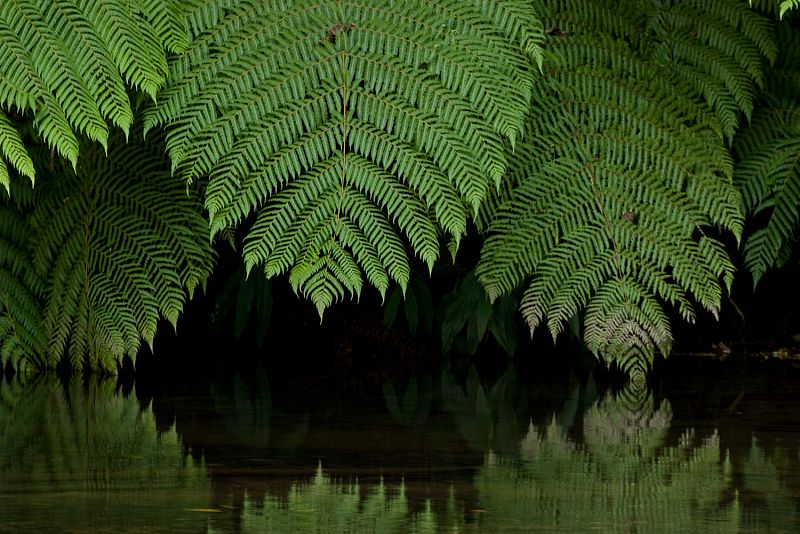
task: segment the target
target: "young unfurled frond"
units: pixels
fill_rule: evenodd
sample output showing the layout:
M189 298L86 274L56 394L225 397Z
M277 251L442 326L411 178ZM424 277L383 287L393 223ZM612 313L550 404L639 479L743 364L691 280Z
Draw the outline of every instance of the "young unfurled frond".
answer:
M137 140L126 144L123 136L114 136L110 144L108 157L95 145L86 146L76 173L62 166L36 187L39 194L32 221L35 230L33 260L37 273L46 279L44 322L48 338L47 365L54 366L66 353L73 367L80 369L86 362L90 367L114 370L116 361L126 355L135 357L141 339L152 345L158 319L163 316L175 326L185 300L185 289L190 293L205 281L211 270L212 252L204 231L205 225L199 200L189 193L180 179L171 176L160 144L152 140L146 145Z
M146 116L146 129L158 124L166 126L168 149L175 169L188 180L209 175L206 202L213 235L257 215L245 242L244 256L248 268L264 265L268 277L288 272L293 286L323 309L348 295L359 295L363 276L383 294L392 279L404 287L409 275L407 246L430 266L438 255L438 236L443 231L457 240L465 233L467 216L475 212L490 188L499 183L506 169L505 141L514 144L521 135L537 65L541 66L542 28L531 5L521 0L476 1L446 0L401 3L304 0L285 2L223 2L208 0L186 10L191 41L186 53L171 60L167 86Z
M79 150L77 132L106 145L109 133L107 121L127 133L133 120L126 84L153 97L164 81L167 65L164 47L180 52L186 38L177 7L173 0L139 0L135 2L116 0L11 0L0 2L0 115L10 112L32 116L36 130L46 143L75 166ZM6 156L17 170L32 177L20 163L27 163L17 152L10 153L10 141L3 127L9 119L5 115L0 120L0 153ZM0 161L0 183L4 183L4 164Z
M497 209L478 267L479 278L492 298L508 293L527 279L520 310L532 329L545 322L555 338L567 320L585 309L585 341L594 352L641 376L656 348L667 353L672 341L669 323L661 303L669 303L686 321L694 318L693 300L714 313L719 309L722 292L720 280L731 283L733 267L721 244L708 234L712 227L740 235L743 223L739 195L730 183L733 165L720 134L716 117L692 86L674 77L670 66L653 62L642 46L615 30L623 25L599 5L575 2L564 12L542 8L550 35L545 47L553 56L544 78L535 86L527 135L528 143L509 174L516 182L508 198ZM647 20L631 10L628 26Z

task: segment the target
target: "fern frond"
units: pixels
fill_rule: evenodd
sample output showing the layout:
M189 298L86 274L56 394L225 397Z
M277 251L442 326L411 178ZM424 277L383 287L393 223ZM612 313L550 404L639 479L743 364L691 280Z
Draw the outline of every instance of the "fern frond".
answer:
M12 203L5 192L0 192L0 362L20 371L41 365L41 361L37 359L47 345L43 327L41 297L44 290L43 280L35 273L31 262L30 251L32 230L28 219L20 208Z
M75 131L106 146L109 133L107 120L127 134L132 123L133 116L125 83L154 97L166 77L165 45L178 50L174 43L181 40L181 27L163 22L165 13L177 13L171 2L150 0L133 3L119 0L57 1L10 0L0 5L0 108L33 115L35 128L47 144L76 166L79 146Z
M259 213L244 245L246 268L263 264L268 277L288 271L295 290L310 297L321 309L351 294L360 294L363 276L383 294L392 279L405 288L409 274L408 249L430 266L439 254L438 237L443 230L457 243L466 230L468 211L475 213L491 188L499 185L507 167L505 143L514 144L521 135L533 84L532 62L541 66L543 29L532 6L523 0L480 1L446 0L395 4L378 1L329 3L318 0L240 2L211 1L194 3L185 10L191 41L185 54L171 60L167 86L145 116L145 131L162 124L167 130L167 145L174 169L190 181L209 175L206 198L212 235L243 223L252 213Z
M648 27L653 33L653 59L671 68L672 73L696 88L719 116L727 139L731 140L739 121L739 115L743 114L749 119L753 110L756 89L765 85L764 63L775 61L777 51L770 22L740 2L729 0L691 0L684 2L654 2L648 14Z
M780 2L779 11L779 17L782 19L787 12L791 10L797 9L800 5L800 0L784 0Z
M793 52L800 43L800 31L785 23L780 26L778 33L782 55L772 72L766 93L750 125L737 136L733 147L738 159L734 182L741 191L746 212L760 220L766 220L766 224L755 229L747 238L744 249L745 265L753 276L754 284L758 283L763 274L774 266L781 264L782 251L791 246L800 218L800 97L800 61Z
M152 345L159 317L163 316L175 327L185 299L184 287L190 293L208 277L211 268L212 253L204 231L205 225L198 200L189 195L179 179L170 177L165 158L159 154L159 143L126 142L118 135L112 141L107 159L96 147L86 147L76 174L63 169L48 178L33 216L35 235L34 264L39 274L46 278L48 287L44 318L49 340L47 351L48 365L53 367L66 352L73 367L79 369L84 365L114 371L115 361L126 355L135 358L141 339Z
M523 280L529 281L519 307L532 330L544 321L555 338L569 318L585 308L585 341L596 354L638 374L649 366L656 348L666 354L671 344L670 325L660 302L674 306L685 320L694 320L693 301L716 314L722 295L721 280L729 286L734 268L719 242L705 235L707 227L741 234L743 222L739 195L729 182L734 166L719 134L718 121L689 87L612 32L625 25L608 17L604 5L583 4L562 14L547 10L552 30L547 49L557 58L535 88L527 135L530 143L511 168L512 189L504 203L500 197L476 273L492 299L510 292ZM634 11L629 25L640 20Z
M20 134L8 117L4 114L0 112L0 153L3 157L0 160L0 183L10 194L10 185L11 181L9 172L4 159L10 162L12 166L18 173L27 177L33 182L35 174L35 171L33 163L26 151Z

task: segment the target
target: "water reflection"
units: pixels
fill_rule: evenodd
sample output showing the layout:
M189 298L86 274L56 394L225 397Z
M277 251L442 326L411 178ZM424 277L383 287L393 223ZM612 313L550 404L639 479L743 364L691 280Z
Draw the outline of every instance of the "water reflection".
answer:
M2 520L0 530L17 531L25 530L57 532L104 530L114 532L197 530L205 527L207 513L195 512L209 506L210 484L204 466L193 462L191 456L186 456L174 427L165 432L157 432L152 411L149 407L142 410L136 399L118 394L113 381L92 381L85 385L77 379L65 384L53 377L42 376L28 383L16 382L0 384L0 505Z
M671 408L666 400L656 409L650 395L642 390L628 389L617 395L610 395L590 408L584 415L581 435L576 440L568 437L568 428L557 423L555 417L547 427L530 425L527 435L520 443L520 460L511 460L489 453L485 467L476 478L482 504L493 513L482 516L482 526L487 530L515 525L536 525L540 529L556 532L693 532L701 525L704 532L737 532L739 513L736 497L731 503L731 465L721 455L717 435L698 440L691 431L683 434L676 445L665 446L664 441L671 422Z
M252 372L219 376L202 393L149 400L119 393L112 381L62 382L49 377L0 385L0 530L331 533L436 532L800 532L800 457L797 446L800 428L782 426L779 433L749 432L742 441L740 422L716 414L719 424L676 417L674 403L635 386L599 396L593 382L570 378L559 394L542 403L541 389L511 372L487 382L472 368L462 379L447 371L423 374L384 386L373 394L348 399L299 399L270 387L269 375L260 366ZM176 424L164 425L158 406L172 407L165 417Z

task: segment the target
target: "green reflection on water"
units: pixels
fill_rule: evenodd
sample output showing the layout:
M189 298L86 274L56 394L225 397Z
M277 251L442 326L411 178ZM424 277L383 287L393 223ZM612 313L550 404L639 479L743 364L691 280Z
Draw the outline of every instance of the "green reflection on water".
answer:
M272 428L276 415L266 375L259 369L247 384L238 377L226 385L215 385L199 405L211 406L225 424L214 426L216 442L238 447L249 438L247 455L255 464L195 463L174 426L159 433L151 406L142 407L133 396L123 396L111 381L69 382L43 376L30 383L0 383L0 531L109 531L330 533L549 532L798 532L798 484L788 482L796 471L797 448L776 446L766 449L756 440L730 459L715 431L702 437L690 430L675 432L670 402L656 403L646 390L633 387L595 402L595 393L581 397L593 399L579 408L580 386L575 386L549 424L524 426L521 391L511 373L487 387L471 372L463 387L450 375L443 375L438 388L430 375L382 391L388 410L376 423L400 441L405 434L425 432L449 419L449 432L438 428L438 442L426 454L446 459L460 439L467 449L489 450L481 464L479 451L473 475L444 471L388 482L357 478L358 466L337 466L337 479L319 465L314 475L285 477L278 462L271 468L255 469L286 436ZM292 445L298 452L308 446L316 429L304 423ZM378 458L386 453L376 446L363 452ZM395 419L396 427L386 427L386 419ZM446 490L428 492L431 485Z
M142 529L170 531L203 527L207 515L191 511L207 507L210 500L210 485L204 466L193 462L191 456L185 455L174 426L165 432L158 432L151 408L142 409L134 398L116 393L113 381L92 381L86 385L76 379L65 385L54 377L41 376L30 383L4 383L0 388L0 494L2 498L2 525L3 529L62 532L77 530L137 531Z
M241 531L247 532L302 533L326 534L399 533L433 534L439 532L459 532L464 530L463 509L458 508L451 493L444 511L438 513L433 510L430 499L426 500L423 508L415 511L409 506L404 483L385 485L382 479L379 484L365 491L358 482L344 482L335 480L326 474L320 466L312 480L293 484L287 496L267 495L261 502L246 497L242 513ZM212 527L209 532L220 532Z
M343 483L335 481L325 474L320 465L312 481L293 484L286 499L268 494L260 504L246 498L242 526L245 531L342 533L391 532L406 532L405 521L408 514L408 505L403 484L390 491L382 482L372 490L363 494L358 483Z
M736 532L739 528L739 511L736 496L731 494L731 464L721 457L717 435L698 441L691 432L686 432L675 446L663 446L671 420L670 405L665 401L655 410L652 398L643 391L629 389L616 396L607 397L584 413L582 440L570 439L565 428L554 420L546 429L530 425L527 435L520 444L520 459L508 459L490 453L476 481L482 503L490 513L481 516L481 526L487 530L508 528L512 525L536 525L541 530L567 532L691 532L699 529L705 532Z

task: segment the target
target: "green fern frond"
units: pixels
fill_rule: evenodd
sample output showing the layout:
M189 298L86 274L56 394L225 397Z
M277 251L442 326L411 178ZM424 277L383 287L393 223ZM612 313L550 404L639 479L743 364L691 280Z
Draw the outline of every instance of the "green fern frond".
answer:
M780 2L779 11L779 17L782 19L787 12L791 10L797 9L800 5L800 0L784 0Z
M739 123L739 115L743 114L749 119L753 110L756 89L762 87L765 81L764 66L765 60L771 62L775 60L777 52L770 23L743 3L729 0L692 0L684 2L655 2L648 14L648 27L653 33L654 47L652 59L670 67L673 74L694 87L718 114L726 136L730 141Z
M20 207L14 205L5 192L0 192L0 362L20 371L40 365L41 361L37 359L46 345L46 338L43 327L41 297L44 290L44 282L33 269L29 250L32 232L29 221Z
M151 0L134 3L117 0L49 0L38 2L31 0L10 0L0 4L0 108L33 116L35 128L47 144L75 166L78 158L79 144L74 131L106 145L109 133L107 120L127 133L134 120L125 83L154 97L166 76L165 45L179 51L182 29L177 25L170 25L166 13L173 13L171 20L175 21L175 9L171 2Z
M179 179L171 177L158 143L126 142L118 135L110 146L108 158L95 147L86 147L76 174L63 169L49 176L41 191L33 218L35 231L33 262L37 272L47 280L47 298L44 315L45 327L48 333L47 364L52 367L66 354L74 368L79 369L84 365L114 371L115 361L126 355L135 358L141 339L152 345L159 317L165 317L175 327L185 299L184 287L191 292L206 279L211 270L212 254L204 229L205 225L199 201L189 194Z
M776 265L781 265L782 251L791 247L800 217L800 116L800 61L793 52L800 44L800 32L784 22L779 28L778 35L783 54L774 68L761 104L750 125L737 136L734 147L738 159L734 182L741 191L746 212L760 220L766 219L766 224L755 229L747 238L744 249L745 263L756 285L764 273Z
M383 294L392 279L404 288L409 279L409 251L431 266L439 253L438 234L447 233L456 244L465 231L469 210L474 214L490 190L500 184L507 167L505 143L513 145L521 136L533 86L533 62L541 68L543 29L532 6L523 0L479 1L448 0L394 4L376 0L334 3L317 0L247 2L221 1L193 2L185 11L191 40L186 53L171 60L168 82L156 105L145 112L145 131L164 124L173 168L190 181L208 175L206 198L212 235L241 224L254 213L259 214L244 243L246 269L262 264L268 277L289 271L294 289L312 299L321 310L340 299L361 293L363 276Z
M705 234L710 227L741 234L743 222L739 196L730 181L734 166L719 134L718 121L690 88L629 44L602 30L592 35L592 26L613 30L623 24L602 18L608 13L602 4L593 12L589 3L580 3L585 20L548 11L547 23L554 29L546 47L557 58L535 89L527 136L530 144L511 168L512 190L505 202L498 198L495 219L490 225L477 273L491 299L511 292L521 281L528 280L520 308L532 330L544 321L555 338L570 318L585 308L585 339L591 351L637 375L649 366L656 348L666 354L671 344L670 326L661 301L673 306L685 320L694 320L693 302L716 314L722 295L720 280L730 286L733 267L720 243ZM629 25L640 20L634 11Z
M0 158L0 184L10 193L11 178L4 159L11 163L12 166L18 173L27 177L33 182L35 174L34 165L27 152L20 134L11 121L5 114L0 113L0 155L4 156Z

